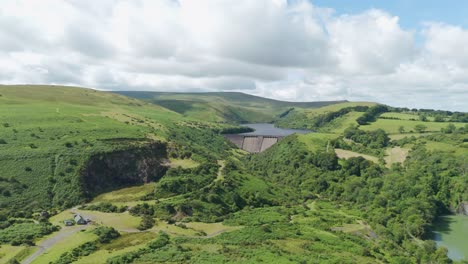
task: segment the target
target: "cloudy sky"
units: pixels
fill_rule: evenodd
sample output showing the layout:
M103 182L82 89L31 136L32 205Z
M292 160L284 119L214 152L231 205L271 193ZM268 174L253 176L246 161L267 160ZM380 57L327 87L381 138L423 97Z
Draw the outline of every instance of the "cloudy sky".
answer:
M238 91L278 99L296 101L336 100L341 99L378 102L400 106L468 111L468 4L460 0L437 1L433 0L288 0L135 0L129 1L107 0L0 0L0 84L62 84L83 86L106 90L203 91Z

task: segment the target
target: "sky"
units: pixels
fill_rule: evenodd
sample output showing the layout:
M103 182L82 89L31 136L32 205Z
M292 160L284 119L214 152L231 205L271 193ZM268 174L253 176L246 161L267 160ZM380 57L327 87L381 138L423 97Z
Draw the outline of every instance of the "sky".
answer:
M135 90L180 92L235 91L282 100L295 101L350 100L355 101L373 101L394 106L468 111L468 1L454 0L255 0L99 0L0 0L0 84L54 84L82 86L103 90Z

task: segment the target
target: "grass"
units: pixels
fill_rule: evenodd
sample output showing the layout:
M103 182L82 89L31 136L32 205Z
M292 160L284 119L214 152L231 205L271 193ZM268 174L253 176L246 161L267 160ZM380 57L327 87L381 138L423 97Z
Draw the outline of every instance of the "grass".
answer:
M130 202L139 201L141 197L147 194L154 192L155 187L155 183L149 183L143 185L125 188L124 188L106 193L100 195L93 199L92 203L105 202L112 202L110 203L119 202Z
M299 141L305 144L310 151L313 151L326 148L327 144L328 141L336 138L340 135L335 134L319 133L308 133L310 134L297 135Z
M355 121L364 114L360 112L358 112L352 111L352 112L345 114L345 115L334 120L328 124L323 128L321 128L321 130L328 131L332 133L342 134L346 128L350 127L351 126L355 126L359 124Z
M146 100L165 107L181 114L189 118L217 122L269 122L274 120L276 116L291 108L315 108L336 103L338 102L287 102L268 99L241 93L171 93L149 92L118 92L125 95Z
M195 237L199 236L198 231L189 228L185 228L177 226L173 224L169 224L166 222L162 221L158 221L156 224L150 231L153 232L158 233L156 232L162 231L174 236L180 236Z
M96 224L108 226L111 226L119 230L135 230L138 226L140 222L140 217L136 217L131 215L127 212L121 213L105 213L96 211L82 210L77 210L73 212L70 210L66 210L50 218L50 222L54 224L64 226L63 221L67 219L71 219L76 212L86 218L93 220Z
M352 157L362 157L366 159L375 163L378 163L378 158L373 156L368 155L355 152L347 150L339 149L335 149L335 152L338 157L344 159L348 159Z
M113 227L118 230L135 230L139 225L142 218L130 215L128 212L120 213L105 213L94 211L81 210L77 210L77 213L81 214L83 217L88 218L92 220L96 223L101 225Z
M11 204L23 208L52 204L60 206L80 199L80 186L76 176L79 172L79 168L92 154L112 151L146 143L156 138L167 138L167 126L184 119L181 115L158 106L115 94L80 88L45 86L0 86L0 119L3 123L0 127L0 138L8 143L0 145L0 169L3 177L17 179L24 189L19 188L8 197L0 196L0 202L7 205ZM49 194L44 190L51 189Z
M399 140L407 137L411 137L413 136L417 138L419 137L434 134L432 133L405 133L403 134L393 134L389 135L389 138L392 140Z
M28 248L27 246L18 246L4 245L0 245L0 263L2 264L7 263L12 259L16 257L20 252Z
M385 152L387 156L383 159L386 161L387 166L389 166L394 163L403 163L408 155L409 150L404 148L399 147L396 147L392 148L386 149L386 152Z
M438 150L436 151L451 152L461 156L463 155L468 156L468 151L466 148L462 148L454 145L452 144L442 142L426 141L426 145L425 143L427 149L433 151Z
M380 115L380 117L389 118L395 118L403 120L411 120L416 119L414 120L419 120L419 115L417 114L401 113L387 112L389 113L384 113Z
M242 227L234 226L227 226L221 223L211 223L193 222L192 222L184 224L188 227L193 229L197 231L201 231L207 234L207 236L210 236L226 232L229 232L238 229Z
M118 238L114 240L110 243L102 246L95 252L87 256L81 258L74 263L88 264L101 263L105 263L108 258L128 252L132 251L137 250L145 246L146 243L152 240L158 236L154 233L150 232L139 233L123 234Z
M169 165L172 167L192 168L198 167L201 164L191 159L177 159L171 158L170 161Z
M391 134L400 134L399 127L402 126L406 132L415 132L415 125L423 125L427 127L426 132L440 132L442 128L446 128L449 123L443 122L425 122L421 121L401 120L382 119L378 119L377 121L372 123L368 125L361 126L360 129L369 131L371 130L382 129ZM457 128L465 126L465 123L453 123Z
M91 231L84 231L78 232L73 234L65 239L59 243L55 244L51 249L47 250L32 262L34 264L47 264L54 261L59 259L62 254L69 251L78 246L85 243L85 242L89 242L94 240L98 237Z
M303 111L308 115L306 116L311 117L321 115L330 112L335 112L343 108L359 106L372 106L376 105L376 103L370 102L345 102L343 103L334 104L314 109L310 109Z

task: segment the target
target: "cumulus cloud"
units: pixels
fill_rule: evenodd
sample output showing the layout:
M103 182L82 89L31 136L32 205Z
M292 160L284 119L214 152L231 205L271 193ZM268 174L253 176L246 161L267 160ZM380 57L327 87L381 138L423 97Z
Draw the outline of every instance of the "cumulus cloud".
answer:
M78 85L107 90L242 91L257 95L293 101L342 99L374 101L399 106L468 110L468 54L465 48L468 44L468 29L435 21L424 24L420 29L404 29L399 22L399 17L382 10L373 9L355 14L336 15L331 8L318 7L308 0L196 0L145 0L131 1L45 0L41 1L5 0L0 7L0 83L42 83Z

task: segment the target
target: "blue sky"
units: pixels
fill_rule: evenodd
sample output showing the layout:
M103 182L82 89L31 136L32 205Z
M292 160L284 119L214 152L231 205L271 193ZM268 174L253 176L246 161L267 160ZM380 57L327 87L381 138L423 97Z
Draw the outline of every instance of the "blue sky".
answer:
M420 28L423 22L431 21L434 22L441 22L464 27L468 27L468 1L464 0L312 0L311 2L316 6L333 8L339 14L356 14L372 8L384 10L393 15L399 16L402 27L416 29Z

